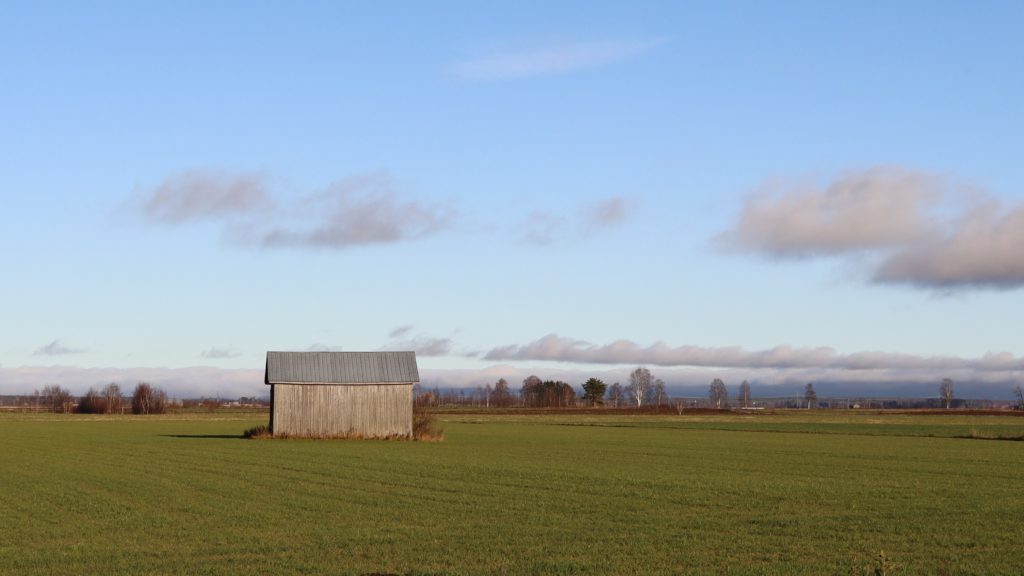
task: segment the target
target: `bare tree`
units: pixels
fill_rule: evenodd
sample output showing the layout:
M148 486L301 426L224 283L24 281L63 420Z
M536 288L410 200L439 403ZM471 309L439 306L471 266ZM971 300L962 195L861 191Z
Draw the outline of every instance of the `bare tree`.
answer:
M651 393L652 399L656 406L661 406L667 403L667 395L664 382L660 379L655 379Z
M167 397L165 392L159 388L155 388L144 382L139 382L132 393L131 408L133 414L161 414L166 412Z
M685 405L685 400L681 399L677 399L673 402L678 414L681 415L684 413Z
M739 400L741 407L745 408L750 407L751 403L751 388L749 383L747 380L743 380L739 388Z
M946 410L950 409L954 397L953 386L953 381L948 378L944 378L941 383L939 388L940 398L944 401Z
M57 385L45 386L41 393L41 398L46 408L52 412L66 413L71 411L72 401L70 393L66 390Z
M619 408L624 399L624 395L622 387L617 381L608 388L607 399L608 404L616 408Z
M635 400L637 407L640 407L652 386L652 377L649 370L643 367L639 367L630 373L630 383L626 389L627 393Z
M808 409L810 409L816 404L817 400L817 396L812 383L808 383L805 387L805 391L804 398Z
M120 387L115 383L109 383L103 390L102 395L105 402L104 412L109 414L114 413L122 412L122 397Z
M105 398L93 388L90 388L84 396L79 400L77 412L87 414L101 414L107 411Z
M709 398L714 406L719 409L723 408L728 406L728 392L726 386L722 380L716 377L712 382L709 388Z

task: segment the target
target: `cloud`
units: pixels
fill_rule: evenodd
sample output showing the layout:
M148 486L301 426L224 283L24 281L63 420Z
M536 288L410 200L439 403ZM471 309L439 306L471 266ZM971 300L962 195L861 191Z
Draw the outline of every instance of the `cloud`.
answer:
M392 243L422 238L449 227L454 218L454 210L443 204L427 204L401 198L393 178L384 172L355 176L337 181L321 191L289 199L272 199L262 176L248 173L231 177L212 172L192 171L169 178L152 192L144 203L143 212L150 220L166 224L179 224L202 219L222 221L226 236L241 244L269 248L313 248L342 249L355 246Z
M522 227L520 240L525 243L540 246L552 244L563 236L562 231L564 227L562 218L541 210L534 210L528 216Z
M73 348L62 345L59 340L55 340L35 350L33 355L52 356L85 353L87 349Z
M585 237L596 231L609 229L623 224L630 218L634 205L630 198L623 196L614 196L600 200L579 205L574 213L568 216L542 210L532 210L519 227L521 242L539 246L546 246L572 237Z
M392 342L386 349L414 350L418 356L446 356L452 351L453 341L449 338L442 338L422 336L418 336L413 338Z
M262 236L261 244L270 247L306 246L311 247L338 248L360 245L397 242L427 236L447 227L453 218L452 211L444 206L433 206L398 199L393 179L385 173L374 173L340 180L322 192L306 199L301 222L273 228ZM303 223L308 220L314 221L310 227Z
M865 276L874 283L901 284L946 292L973 288L1012 289L1024 286L1024 219L1024 204L1002 205L980 190L955 185L946 177L894 167L877 167L844 175L822 188L806 184L766 185L748 198L735 225L715 238L718 246L779 259L826 257L851 258L866 269Z
M847 174L821 188L803 182L793 185L767 184L749 197L735 226L718 237L722 246L783 258L836 255L900 245L922 236L930 226L925 209L939 198L941 179L899 168L877 167Z
M321 343L314 343L306 348L306 351L311 352L330 352L343 351L343 347L339 346L329 345Z
M616 226L625 222L629 217L632 210L632 206L629 200L622 196L615 196L600 201L589 207L585 212L586 221L593 227L600 228L606 228Z
M216 359L233 358L241 356L242 353L229 347L212 347L201 352L201 356L205 358Z
M973 209L963 216L952 226L938 231L929 241L906 245L888 254L874 272L872 279L880 283L903 284L924 288L952 291L968 288L1013 289L1024 286L1024 206L1005 208L992 202Z
M392 330L389 335L391 342L383 349L388 350L414 350L418 356L448 356L453 349L453 342L451 338L432 337L427 335L420 334L414 337L410 336L414 325L403 325Z
M392 330L389 334L389 338L399 338L404 336L408 334L414 327L413 325L404 325L396 328Z
M511 345L493 348L484 355L484 359L504 361L515 360L547 361L590 364L617 364L722 368L769 369L805 369L842 371L909 370L968 370L978 372L1024 372L1024 359L1007 352L991 353L979 358L964 358L945 356L922 356L874 351L842 354L829 347L799 348L780 346L765 350L750 351L737 347L670 346L660 342L645 347L628 340L620 340L604 345L595 345L588 342L550 334L524 345Z
M467 80L488 81L514 80L533 77L558 75L605 65L630 59L646 52L663 43L662 39L648 40L622 40L567 43L521 51L496 53L460 61L453 65L455 75Z
M259 174L243 174L231 176L213 171L193 170L169 177L150 194L143 207L146 216L155 221L174 224L197 219L219 218L234 215L250 213L271 205L264 177Z

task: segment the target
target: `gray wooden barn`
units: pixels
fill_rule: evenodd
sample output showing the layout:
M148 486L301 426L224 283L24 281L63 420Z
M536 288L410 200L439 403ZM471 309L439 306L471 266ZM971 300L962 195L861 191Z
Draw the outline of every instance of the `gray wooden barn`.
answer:
M327 437L357 436L375 438L410 436L412 431L413 384L419 381L415 352L267 352L264 384L271 385L271 404L270 427L273 435Z

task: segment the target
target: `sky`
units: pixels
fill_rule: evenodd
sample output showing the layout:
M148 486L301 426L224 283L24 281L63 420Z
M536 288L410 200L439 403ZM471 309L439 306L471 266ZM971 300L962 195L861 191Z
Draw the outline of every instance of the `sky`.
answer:
M674 387L746 379L765 390L808 381L859 383L882 392L915 383L930 391L944 377L1006 397L1024 378L1019 328L1024 322L1024 132L1023 5L1018 2L803 2L457 3L244 3L14 2L0 21L0 271L0 395L58 383L78 393L96 384L149 380L177 395L260 395L266 350L416 350L425 384L476 386L535 373L579 383L592 374L614 382L642 364Z

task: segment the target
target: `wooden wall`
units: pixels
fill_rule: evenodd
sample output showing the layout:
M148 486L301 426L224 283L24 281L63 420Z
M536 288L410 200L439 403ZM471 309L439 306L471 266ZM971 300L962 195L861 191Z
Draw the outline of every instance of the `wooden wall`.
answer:
M337 436L356 435L373 438L412 435L413 384L304 385L275 384L272 388L272 401L271 424L274 435L305 436Z

